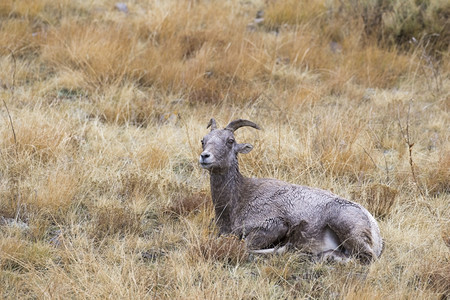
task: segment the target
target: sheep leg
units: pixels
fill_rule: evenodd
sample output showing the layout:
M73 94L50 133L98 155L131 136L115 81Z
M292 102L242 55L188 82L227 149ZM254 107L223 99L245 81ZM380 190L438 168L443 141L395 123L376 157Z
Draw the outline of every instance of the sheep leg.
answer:
M277 242L282 240L286 235L288 231L288 226L280 219L276 218L274 219L266 219L260 226L256 226L251 228L246 228L248 233L245 237L249 250L258 250L265 249L273 245ZM272 252L284 251L284 249L279 248L275 247Z
M356 257L360 262L364 264L368 264L374 260L377 257L375 253L372 249L372 241L371 237L370 230L356 230L351 228L347 228L347 226L342 226L337 230L330 226L333 230L338 236L340 241L342 241L342 245L350 254L352 256Z
M280 247L277 246L277 247L265 249L253 250L249 250L250 253L257 254L283 254L288 251L289 245L288 246L287 244Z
M318 261L332 262L336 262L347 263L349 260L348 256L346 255L342 252L338 250L327 250L317 254Z

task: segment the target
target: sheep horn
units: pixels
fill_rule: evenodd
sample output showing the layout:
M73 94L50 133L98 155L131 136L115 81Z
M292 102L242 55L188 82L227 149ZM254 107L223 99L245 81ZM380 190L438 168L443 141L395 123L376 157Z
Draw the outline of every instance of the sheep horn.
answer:
M213 117L209 122L207 126L207 128L211 127L211 131L217 129L217 125L215 120Z
M225 129L232 131L234 131L233 132L241 127L248 126L252 127L256 129L260 129L260 127L256 124L250 121L241 119L239 119L231 122L227 125Z

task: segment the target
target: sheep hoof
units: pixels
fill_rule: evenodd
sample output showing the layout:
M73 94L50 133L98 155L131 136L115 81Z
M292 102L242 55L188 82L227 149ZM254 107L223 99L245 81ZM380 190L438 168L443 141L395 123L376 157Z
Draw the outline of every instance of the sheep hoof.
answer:
M350 260L349 257L342 252L337 250L328 250L317 254L317 258L316 261L323 262L329 262L346 263Z
M283 245L285 246L278 246L273 248L263 249L259 249L249 250L249 253L254 254L276 254L280 255L286 253L288 250L288 245Z

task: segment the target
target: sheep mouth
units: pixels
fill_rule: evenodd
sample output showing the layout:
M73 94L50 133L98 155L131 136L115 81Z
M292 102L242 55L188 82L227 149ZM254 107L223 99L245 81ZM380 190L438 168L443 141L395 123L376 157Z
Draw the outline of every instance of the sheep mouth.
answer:
M213 164L212 163L200 162L200 166L205 169L209 169L212 168Z

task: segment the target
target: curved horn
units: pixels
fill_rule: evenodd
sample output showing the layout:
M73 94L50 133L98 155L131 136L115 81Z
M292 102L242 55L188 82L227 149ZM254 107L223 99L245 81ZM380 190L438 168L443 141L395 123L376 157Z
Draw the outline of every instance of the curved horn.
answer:
M207 128L211 127L211 131L217 129L217 125L215 119L213 118L211 118L207 126Z
M260 127L256 124L250 121L241 119L239 119L231 122L227 125L225 129L233 131L233 132L238 129L245 126L249 126L254 128L256 129L260 129Z

